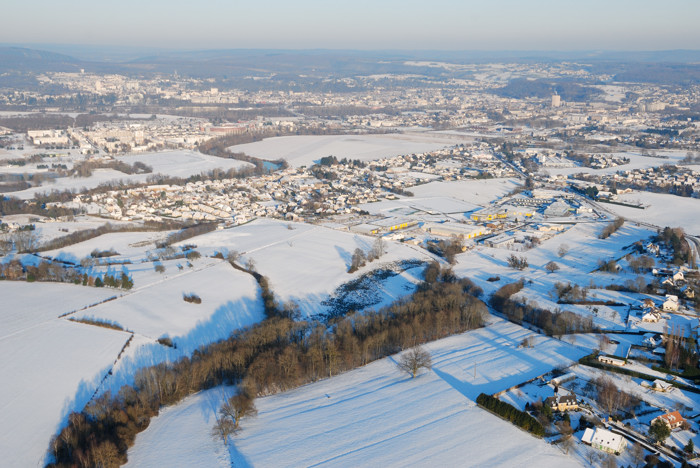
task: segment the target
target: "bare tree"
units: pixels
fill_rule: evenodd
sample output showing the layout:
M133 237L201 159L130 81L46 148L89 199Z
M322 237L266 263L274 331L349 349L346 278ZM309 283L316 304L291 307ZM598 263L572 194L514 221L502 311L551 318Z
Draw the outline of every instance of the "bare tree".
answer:
M12 249L12 244L11 240L8 239L4 237L0 239L0 256L3 256L9 253Z
M231 251L229 251L227 255L227 259L232 265L238 261L239 261L240 257L241 257L241 253L235 250Z
M375 259L379 259L385 252L385 245L384 241L382 237L378 237L375 241L369 255L368 254L368 259L371 261Z
M636 442L631 448L630 452L636 467L639 467L644 461L645 451L642 445Z
M399 369L410 374L414 379L421 368L432 369L432 362L430 354L424 349L420 345L409 350L402 355L397 365Z
M569 435L569 436L562 437L561 444L561 446L565 453L566 454L568 455L569 451L575 446L575 441L573 437Z
M228 443L228 438L235 433L235 426L233 422L230 418L221 416L223 417L218 418L217 421L213 427L211 433L212 437L216 438L220 438L226 446Z
M348 271L349 273L353 273L366 264L366 256L363 250L359 248L356 248L353 254L351 259L351 263L350 267Z
M567 255L569 251L569 246L566 244L561 244L558 249L558 256L563 258L563 257Z
M14 243L17 252L30 252L35 250L38 246L38 237L34 232L30 231L17 231L12 234L11 239Z
M601 468L617 468L617 463L615 457L611 454L610 453L603 461L601 465Z
M560 269L560 268L557 263L553 262L555 261L550 261L545 265L545 269L550 273L552 273Z
M246 265L245 266L247 270L251 271L255 271L255 263L254 259L250 258L246 261Z

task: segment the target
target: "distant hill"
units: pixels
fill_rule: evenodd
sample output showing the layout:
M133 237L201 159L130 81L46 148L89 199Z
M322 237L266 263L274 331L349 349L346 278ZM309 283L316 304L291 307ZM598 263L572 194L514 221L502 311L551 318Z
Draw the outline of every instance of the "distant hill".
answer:
M0 47L0 73L12 71L27 71L32 72L55 71L78 71L81 67L81 62L73 57L53 52L43 51L25 48L13 47Z

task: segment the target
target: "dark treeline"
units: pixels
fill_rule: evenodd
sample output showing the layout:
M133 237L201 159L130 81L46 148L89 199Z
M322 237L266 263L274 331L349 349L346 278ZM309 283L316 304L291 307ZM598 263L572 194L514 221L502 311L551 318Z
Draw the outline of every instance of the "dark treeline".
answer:
M70 216L74 214L73 210L51 206L47 206L46 203L53 200L48 200L43 196L35 196L35 200L29 201L21 200L17 198L0 196L0 215L5 216L13 214L31 214L55 218L62 216Z
M653 240L664 245L670 250L672 257L672 262L677 265L681 265L684 263L692 264L694 259L692 251L685 237L685 233L683 229L679 227L674 228L666 227L656 235Z
M145 368L137 372L133 386L123 386L117 395L105 394L95 399L81 411L69 415L68 424L52 441L50 450L56 461L49 466L63 467L116 466L125 462L127 449L133 444L137 433L145 430L161 406L176 403L192 393L224 384L241 383L255 395L263 395L286 390L349 370L415 345L482 326L487 307L477 297L482 291L467 279L458 279L448 270L441 270L437 263L426 267L425 279L414 294L378 311L350 314L328 323L295 321L283 316L271 316L259 324L233 333L229 339L203 347L192 355L173 363L165 363Z
M57 129L64 129L70 127L86 127L98 122L120 120L134 120L127 117L113 115L97 114L80 114L73 118L67 115L51 114L33 114L33 115L17 117L17 116L4 117L0 118L0 126L9 128L19 133L24 133L30 130Z
M204 223L186 227L174 233L169 234L163 242L157 244L157 248L162 248L184 240L186 240L216 230L218 223L214 222L215 223Z
M82 161L75 164L71 170L65 171L65 175L71 176L72 175L79 177L89 177L95 169L112 169L129 175L134 174L146 174L152 172L152 167L140 162L135 162L132 166L120 160L112 160L110 161Z
M535 435L540 437L544 436L544 429L541 423L529 414L519 410L513 406L487 394L481 393L475 401L481 406L511 422L517 426Z
M546 334L550 336L560 336L573 333L585 333L593 331L593 323L591 318L582 317L574 313L566 311L552 311L545 309L541 309L533 305L520 303L511 297L523 289L524 283L520 281L505 285L495 292L490 299L490 305L496 310L504 314L509 320L518 324L529 323L539 328Z
M133 281L126 272L111 274L107 273L102 276L83 273L77 268L68 266L58 262L43 260L36 265L25 265L16 258L6 263L0 263L0 280L36 282L58 282L95 287L107 287L127 289L133 288Z

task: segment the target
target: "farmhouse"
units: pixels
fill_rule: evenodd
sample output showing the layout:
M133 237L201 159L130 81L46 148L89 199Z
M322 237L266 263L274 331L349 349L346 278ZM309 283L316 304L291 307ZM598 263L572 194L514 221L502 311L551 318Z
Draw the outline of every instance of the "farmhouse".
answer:
M675 411L670 413L665 414L653 419L650 424L654 424L657 421L662 421L668 425L670 429L674 429L680 427L685 421L678 411Z
M625 449L627 442L623 436L602 428L590 429L592 428L587 428L582 437L582 442L586 443L599 450L618 455Z
M577 410L579 407L575 395L565 395L563 396L555 396L549 397L545 400L544 404L548 406L554 411L558 411Z
M678 297L674 295L666 295L666 301L663 303L662 308L665 311L670 312L674 312L678 311L679 307L678 301Z
M598 361L602 363L612 365L619 366L623 366L625 365L625 361L620 359L614 358L610 356L603 355L599 355L598 357Z
M663 392L668 392L674 389L673 385L665 381L657 379L653 382L652 389L656 391Z
M654 311L649 311L651 312L646 312L642 317L642 322L652 323L656 323L657 322L661 319L661 315L658 312Z

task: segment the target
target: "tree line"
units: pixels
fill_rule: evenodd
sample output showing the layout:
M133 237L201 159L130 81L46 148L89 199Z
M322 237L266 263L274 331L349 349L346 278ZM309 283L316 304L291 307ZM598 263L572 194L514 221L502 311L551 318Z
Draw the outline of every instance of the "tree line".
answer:
M513 406L487 394L481 393L476 400L477 404L509 421L519 427L539 437L544 436L544 428L540 422L526 412L519 410Z
M504 285L493 294L489 302L494 309L504 314L508 320L521 325L526 322L536 326L549 336L560 336L575 333L587 333L594 330L592 319L567 311L542 309L530 303L521 303L511 297L524 289L524 281L519 281Z
M271 316L259 324L234 332L228 339L200 348L190 357L141 369L136 373L134 384L122 387L116 395L105 393L91 402L80 412L70 413L67 425L52 440L50 450L54 458L50 466L60 467L115 466L125 462L127 449L133 444L137 433L144 431L161 406L176 403L192 393L224 384L236 384L245 389L246 398L282 391L361 366L406 348L482 326L488 308L477 298L482 291L467 279L459 279L449 270L442 270L436 263L426 267L425 278L414 294L382 309L361 313L352 313L325 323L314 321L295 321L281 315Z

